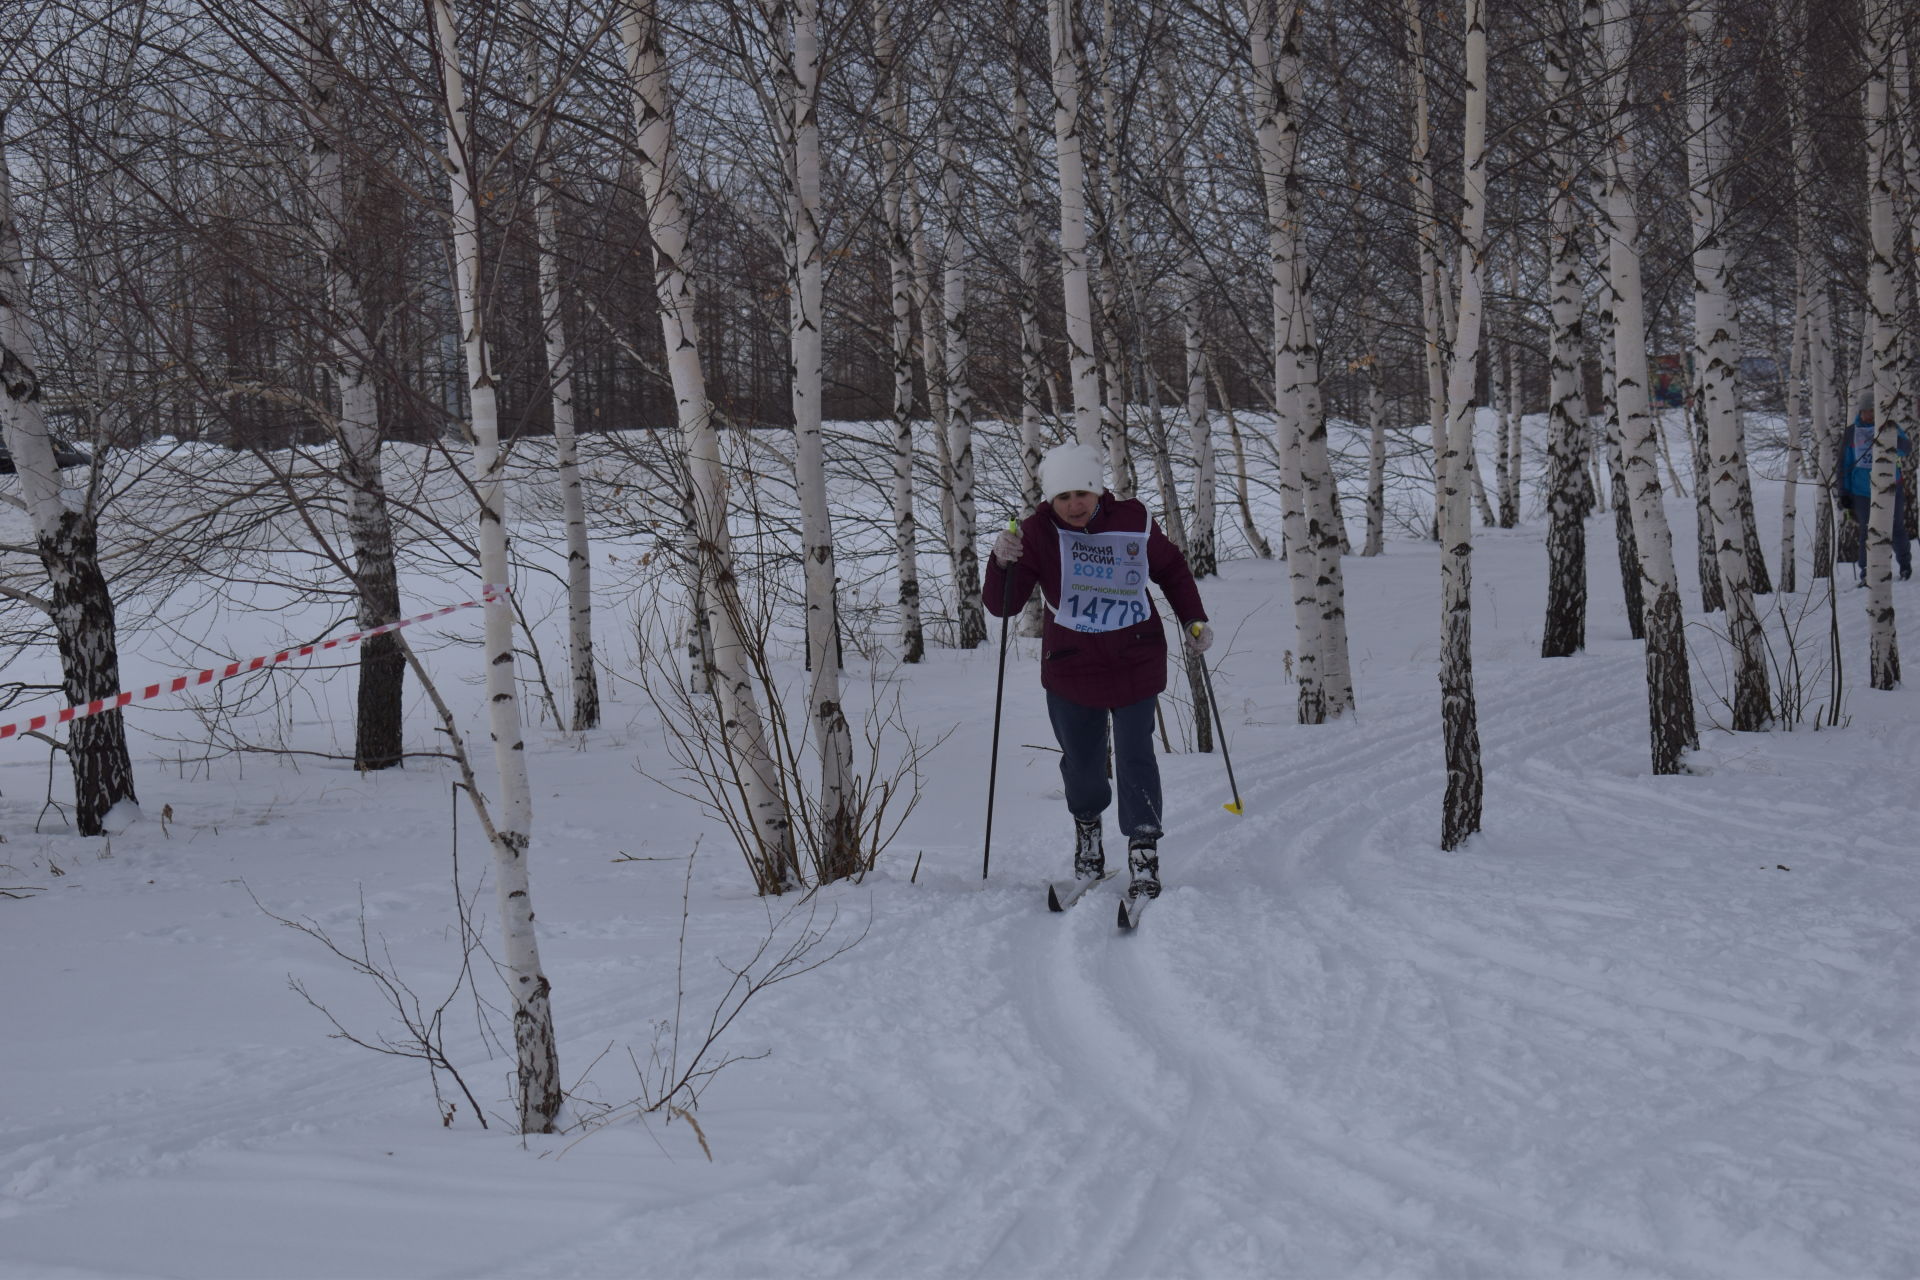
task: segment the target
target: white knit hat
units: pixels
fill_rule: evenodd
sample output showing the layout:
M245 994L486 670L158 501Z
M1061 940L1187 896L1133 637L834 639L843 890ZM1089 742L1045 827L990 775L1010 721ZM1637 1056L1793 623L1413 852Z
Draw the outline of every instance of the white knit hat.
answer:
M1076 442L1068 442L1054 447L1045 454L1040 464L1038 475L1043 495L1050 499L1062 493L1084 491L1099 494L1104 490L1102 458L1097 450Z

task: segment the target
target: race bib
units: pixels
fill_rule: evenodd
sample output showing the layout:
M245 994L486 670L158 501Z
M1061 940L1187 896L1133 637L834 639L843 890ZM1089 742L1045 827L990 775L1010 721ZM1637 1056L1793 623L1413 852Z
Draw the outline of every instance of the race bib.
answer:
M1134 625L1149 619L1147 532L1088 533L1062 528L1059 532L1062 573L1060 601L1053 614L1058 625L1083 633L1103 633Z

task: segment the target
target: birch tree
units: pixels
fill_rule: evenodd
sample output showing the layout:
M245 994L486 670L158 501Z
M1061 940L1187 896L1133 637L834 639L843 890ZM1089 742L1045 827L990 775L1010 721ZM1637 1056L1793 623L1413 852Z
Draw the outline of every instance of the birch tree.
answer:
M1317 357L1313 348L1302 262L1298 122L1296 107L1301 85L1300 8L1288 0L1276 14L1276 0L1246 0L1251 64L1250 90L1266 215L1272 316L1276 421L1290 582L1294 597L1297 635L1296 673L1300 723L1315 724L1340 715L1352 702L1351 682L1345 682L1344 608L1338 577L1339 530L1335 529L1323 423L1317 431L1307 417Z
M1735 662L1732 707L1735 731L1758 731L1771 722L1771 703L1764 638L1749 577L1739 478L1746 465L1738 403L1726 229L1730 120L1724 96L1727 79L1721 56L1721 21L1717 0L1693 0L1688 12L1689 88L1689 203L1694 234L1695 366L1700 371L1696 395L1707 423L1709 463L1707 477L1717 567Z
M1868 216L1871 244L1868 268L1868 298L1872 344L1871 369L1875 411L1870 509L1865 537L1870 687L1890 691L1901 683L1893 591L1893 527L1898 489L1898 433L1906 419L1906 393L1900 347L1903 325L1899 307L1893 184L1896 172L1896 121L1888 99L1896 65L1894 42L1898 37L1893 0L1866 0L1865 27Z
M561 251L549 127L557 107L557 95L547 91L536 39L537 23L531 0L521 0L518 10L526 44L526 98L534 115L528 137L534 158L533 208L538 245L538 275L555 453L567 552L568 642L572 698L570 726L577 732L597 727L601 716L592 635L592 573L574 408L574 352L567 329L561 282Z
M943 262L941 320L947 443L950 459L948 472L953 511L950 539L959 647L967 650L986 643L987 625L980 597L973 436L974 407L970 363L966 181L955 116L954 83L959 64L951 19L944 7L935 16L934 54L944 73L937 98L935 131L938 153Z
M925 649L917 565L917 523L914 508L914 367L913 342L914 271L907 215L907 189L911 178L903 147L911 135L906 86L893 29L893 0L875 0L872 16L881 119L882 200L886 224L891 319L890 346L892 380L891 410L894 436L892 510L901 634L901 662L920 663Z
M1601 98L1607 183L1605 211L1608 257L1607 311L1611 320L1616 410L1620 419L1623 465L1641 577L1648 597L1644 613L1652 768L1657 775L1682 772L1682 754L1697 743L1683 615L1658 469L1657 423L1649 410L1644 313L1639 251L1638 168L1626 92L1634 13L1629 0L1586 0L1586 27L1598 33L1604 69Z
M1447 377L1435 185L1431 157L1431 128L1422 0L1405 0L1407 36L1406 65L1412 101L1409 175L1419 262L1423 345L1434 460L1434 536L1438 539L1440 514L1444 499L1440 460L1447 449Z
M34 534L34 547L48 578L49 596L41 605L52 618L61 660L64 695L69 706L84 707L102 698L111 709L119 686L116 616L111 591L98 556L97 484L89 484L85 499L75 506L65 494L54 444L45 420L41 367L33 332L34 319L25 289L26 273L4 144L8 121L0 111L0 430L20 481L20 497ZM122 713L116 708L70 720L65 751L74 782L75 827L83 837L108 834L109 815L120 805L137 817L137 802Z
M1188 174L1187 148L1182 140L1175 71L1169 43L1160 53L1157 77L1161 120L1161 164L1178 260L1176 276L1183 343L1185 415L1195 464L1193 524L1187 531L1187 557L1196 579L1217 574L1217 468L1210 415L1206 363L1206 335L1202 312L1207 277L1195 240Z
M799 503L806 610L806 654L809 673L808 710L822 773L813 855L821 882L852 876L860 867L854 793L856 784L850 730L841 704L836 562L826 481L823 434L823 246L820 220L821 152L817 108L821 67L818 0L760 0L774 51L783 169L787 187L786 238L791 410L794 418L796 495ZM978 597L977 581L970 593L963 583L958 589L963 600Z
M493 585L484 604L486 689L489 723L501 792L497 814L487 817L504 943L501 961L513 1002L518 1108L522 1133L552 1133L563 1100L548 982L540 963L527 861L533 814L515 672L512 607L502 592L510 574L505 524L504 457L499 441L496 381L485 331L482 301L488 290L483 272L477 156L459 54L454 13L448 0L428 0L445 120L445 159L450 191L454 275L465 367L475 489L479 502L479 554L482 579Z
M695 284L689 254L690 217L683 189L685 178L675 144L669 81L654 0L633 0L620 10L621 36L636 122L635 162L641 178L654 261L654 284L687 468L696 539L695 566L703 612L710 638L708 682L715 695L729 760L740 791L745 826L753 835L754 847L746 851L760 893L777 894L799 882L791 822L767 740L752 676L749 633L739 595L726 510L726 482L700 355Z
M345 495L359 628L369 631L401 616L394 541L383 476L383 432L376 389L369 366L373 348L349 249L343 146L335 101L339 73L330 0L300 0L298 15L303 50L303 108L309 131L305 181L312 240L322 266L325 321L339 411L333 423ZM399 634L391 632L362 641L358 658L355 764L361 770L379 770L400 764L402 757L402 712L406 661Z
M1458 307L1447 393L1449 420L1446 452L1442 455L1443 501L1440 514L1442 594L1441 641L1441 708L1447 775L1443 807L1441 848L1453 851L1481 827L1483 780L1471 651L1471 570L1472 528L1466 470L1475 417L1474 386L1480 353L1487 204L1486 163L1486 111L1488 91L1488 60L1484 0L1466 0L1462 210L1459 235Z
M1100 447L1101 394L1096 352L1088 247L1086 166L1083 153L1085 78L1077 0L1047 0L1056 162L1060 192L1060 251L1067 360L1073 393L1073 423L1076 442L1094 448Z
M1789 144L1795 181L1792 207L1794 280L1790 339L1790 360L1786 400L1786 469L1782 493L1780 589L1789 595L1797 590L1797 533L1799 481L1806 468L1803 388L1810 374L1811 291L1813 287L1812 220L1809 213L1812 156L1806 120L1805 57L1794 0L1778 0L1774 15L1775 34L1786 50ZM1816 470L1816 494L1820 488Z
M1049 377L1040 320L1042 266L1044 255L1038 154L1035 144L1020 33L1025 29L1018 0L1008 0L1006 16L1010 78L1009 130L1016 180L1017 300L1020 347L1020 475L1022 487L1022 516L1036 509L1049 495L1042 495L1038 472L1043 453L1043 428ZM1020 632L1036 639L1044 633L1044 598L1035 592L1023 612Z
M1587 595L1585 528L1579 490L1584 482L1579 441L1588 428L1579 370L1583 347L1581 264L1577 236L1578 130L1572 100L1573 33L1562 22L1544 47L1554 186L1550 209L1549 258L1551 325L1549 338L1548 509L1547 553L1548 593L1541 657L1569 656L1584 650Z

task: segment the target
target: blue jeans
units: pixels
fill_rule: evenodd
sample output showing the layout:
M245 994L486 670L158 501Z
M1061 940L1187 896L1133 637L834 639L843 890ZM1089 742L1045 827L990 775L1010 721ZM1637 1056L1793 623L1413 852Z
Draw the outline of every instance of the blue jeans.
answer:
M1110 710L1087 707L1047 692L1047 705L1054 732L1063 754L1060 768L1069 810L1077 820L1093 820L1102 815L1114 797L1107 776L1107 732L1109 717L1112 725L1114 771L1119 791L1118 820L1122 835L1158 838L1162 833L1160 816L1162 799L1160 778L1152 741L1157 697Z
M1906 496L1903 485L1897 489L1893 519L1893 543L1896 562L1900 569L1911 572L1912 557L1905 516ZM1864 578L1869 537L1868 530L1871 502L1871 494L1849 494L1849 501L1859 530L1858 551L1856 562L1858 574Z

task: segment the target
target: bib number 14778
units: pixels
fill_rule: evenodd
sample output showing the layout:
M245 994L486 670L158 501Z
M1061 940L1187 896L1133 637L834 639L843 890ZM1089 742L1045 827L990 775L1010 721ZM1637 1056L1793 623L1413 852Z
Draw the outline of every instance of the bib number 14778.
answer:
M1066 607L1069 614L1101 630L1109 630L1134 625L1147 619L1146 607L1137 599L1105 599L1073 592L1066 597Z

